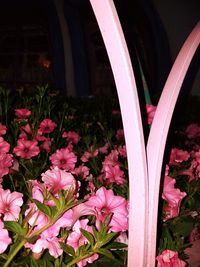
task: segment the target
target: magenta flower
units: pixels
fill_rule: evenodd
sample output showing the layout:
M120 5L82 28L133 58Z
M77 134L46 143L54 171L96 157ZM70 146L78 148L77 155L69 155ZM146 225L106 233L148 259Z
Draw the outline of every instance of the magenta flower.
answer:
M68 238L67 239L67 244L73 247L75 251L82 245L87 244L88 242L88 241L82 234L80 230L80 228L81 228L91 233L92 233L92 227L90 226L88 226L88 220L86 219L82 219L84 220L77 221L74 225L72 231L73 229L73 232L69 234ZM82 260L77 263L78 267L82 267L86 265L88 264L86 263L91 263L95 261L99 257L98 254L97 254L92 255L92 256Z
M127 156L126 145L122 146L120 146L118 147L118 151L120 156L126 158Z
M8 233L8 232L5 228L4 230L4 225L2 221L0 219L0 254L1 254L7 249L8 245L12 243L11 237L10 239Z
M164 186L162 196L163 199L168 202L168 206L164 208L164 210L166 214L165 221L171 218L177 217L179 214L179 212L181 201L186 195L186 193L184 192L182 192L178 189L174 188L175 182L176 182L175 179L172 178L168 176L165 176L164 182Z
M44 173L42 175L42 180L47 188L52 192L55 194L58 193L59 190L67 190L72 189L75 191L77 188L77 183L73 176L69 173L65 171L58 168L59 167L55 167L51 170L48 170Z
M99 152L99 151L98 149L94 149L94 147L92 146L87 150L89 151L84 152L84 153L81 158L81 161L84 162L88 162L89 159L97 156Z
M194 124L190 124L186 129L185 132L188 138L191 139L195 138L200 136L200 128L197 124L193 123Z
M107 154L108 153L108 149L110 145L107 143L103 146L98 148L99 152L103 154Z
M171 151L170 158L170 162L168 162L172 165L176 165L184 161L187 161L189 159L190 155L187 151L184 151L180 149L174 148Z
M42 132L43 133L50 133L54 131L54 130L57 126L56 122L55 124L51 119L44 119L40 124L40 128L39 128Z
M21 207L23 203L23 198L22 200L23 195L21 193L17 192L12 192L11 194L10 190L3 190L1 187L0 190L0 214L3 215L3 220L6 221L14 221L18 220L20 211L20 207Z
M170 250L164 250L160 255L156 257L158 263L157 267L184 267L186 266L186 262L183 261L178 258L178 252Z
M96 225L98 229L99 228L102 221L103 223L107 216L112 214L112 217L109 225L111 231L116 232L126 231L128 228L128 204L127 200L120 196L115 196L112 190L108 190L104 187L101 187L101 188L97 190L95 195L90 197L88 201L84 203L86 204L85 205L89 207L93 207L96 213Z
M123 142L124 138L124 130L122 129L118 129L116 135L116 139L120 141L121 139Z
M7 142L1 137L0 138L0 154L9 152L10 148L10 144Z
M9 172L9 170L13 163L13 155L11 154L0 154L0 177L4 177L3 176L8 174Z
M70 132L64 132L62 136L63 138L67 138L68 142L73 142L71 143L77 144L79 142L80 138L80 136L78 135L79 134L73 131L68 131Z
M116 150L112 150L111 153L110 153L106 156L104 161L103 164L103 169L104 171L104 167L108 165L116 166L115 165L121 166L119 165L122 165L118 162L118 158L119 152Z
M51 162L54 167L57 166L57 167L68 171L72 171L74 169L75 165L76 161L77 163L77 158L75 154L67 148L63 148L59 150L58 150L53 154L50 157Z
M31 111L29 109L23 108L21 109L15 109L15 114L18 119L26 119L31 115Z
M110 165L105 165L104 168L105 177L106 179L109 184L111 183L115 183L119 185L123 185L125 182L124 173L120 168L118 165L114 166Z
M86 166L83 165L79 166L80 167L74 169L73 173L77 175L77 176L81 176L84 180L89 174L89 168Z
M149 125L151 125L153 121L154 116L156 111L156 106L151 105L147 104L146 105L147 117L147 121Z
M34 140L30 140L18 139L17 144L18 145L14 148L13 152L18 156L25 159L31 159L33 157L38 155L40 151L39 147L37 146L38 144L38 142Z
M7 131L7 127L4 125L0 123L0 136L3 135L5 135Z

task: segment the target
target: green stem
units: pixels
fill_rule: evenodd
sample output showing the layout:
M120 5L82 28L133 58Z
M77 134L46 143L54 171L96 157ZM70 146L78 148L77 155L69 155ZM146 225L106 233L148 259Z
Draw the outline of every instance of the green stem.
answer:
M7 267L11 262L15 256L17 254L27 241L26 241L24 238L12 252L9 256L7 260L3 266L3 267Z
M84 255L81 257L81 256L75 259L74 259L65 266L66 267L71 267L72 266L80 261L92 256L95 252L89 252L88 254Z

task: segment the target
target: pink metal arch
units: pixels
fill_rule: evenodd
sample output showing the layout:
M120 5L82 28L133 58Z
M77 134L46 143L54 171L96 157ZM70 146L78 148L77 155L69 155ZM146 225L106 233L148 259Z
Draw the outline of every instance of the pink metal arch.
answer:
M122 115L125 135L128 158L130 191L130 205L129 218L130 222L129 227L129 266L133 267L146 266L146 258L147 228L146 230L148 211L147 201L148 199L147 176L146 159L144 142L141 118L136 85L128 52L126 44L118 17L112 0L90 0L102 34L111 64L116 83Z
M165 86L160 100L157 109L151 129L147 146L148 176L147 175L147 168L141 117L135 80L127 48L116 10L112 0L90 0L93 9L102 34L111 64L116 83L122 115L127 149L129 171L130 195L129 230L128 267L151 267L155 266L156 235L157 227L157 220L158 198L160 182L160 178L163 156L168 131L172 115L181 86L190 63L195 52L200 42L200 24L198 24L188 38L180 52L175 62Z
M155 262L156 239L157 227L158 198L159 194L160 182L161 171L164 151L168 132L170 123L174 109L178 96L180 90L187 71L196 50L200 42L200 23L198 23L189 36L185 42L172 68L165 85L157 107L157 109L151 128L148 140L147 149L148 170L149 186L149 219L148 226L149 224L148 239L148 266L154 266Z

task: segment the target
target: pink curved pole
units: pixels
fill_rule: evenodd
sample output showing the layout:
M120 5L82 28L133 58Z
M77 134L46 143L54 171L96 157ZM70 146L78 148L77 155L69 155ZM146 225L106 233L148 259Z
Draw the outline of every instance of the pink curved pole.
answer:
M198 23L192 32L187 39L182 48L175 62L169 75L164 88L160 99L158 104L157 109L151 128L147 146L147 153L149 184L149 216L148 247L148 255L147 266L151 267L155 265L156 240L157 228L157 221L158 203L161 171L164 152L166 141L170 123L174 109L178 96L180 90L187 71L196 50L200 42L200 23Z
M128 258L128 267L146 267L146 254L148 210L148 190L147 175L146 158L144 141L140 110L138 99L137 90L133 72L126 44L120 24L115 7L112 0L90 0L94 12L103 37L112 68L116 84L121 110L125 136L128 160L129 176L130 207L129 214L129 235Z

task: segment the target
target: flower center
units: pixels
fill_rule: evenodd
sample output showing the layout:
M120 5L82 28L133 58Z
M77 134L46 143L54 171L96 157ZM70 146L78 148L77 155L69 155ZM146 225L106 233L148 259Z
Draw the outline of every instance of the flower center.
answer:
M61 165L64 165L66 163L66 159L61 159L60 162Z
M27 146L25 149L24 147L24 152L27 153L29 152L29 148Z

